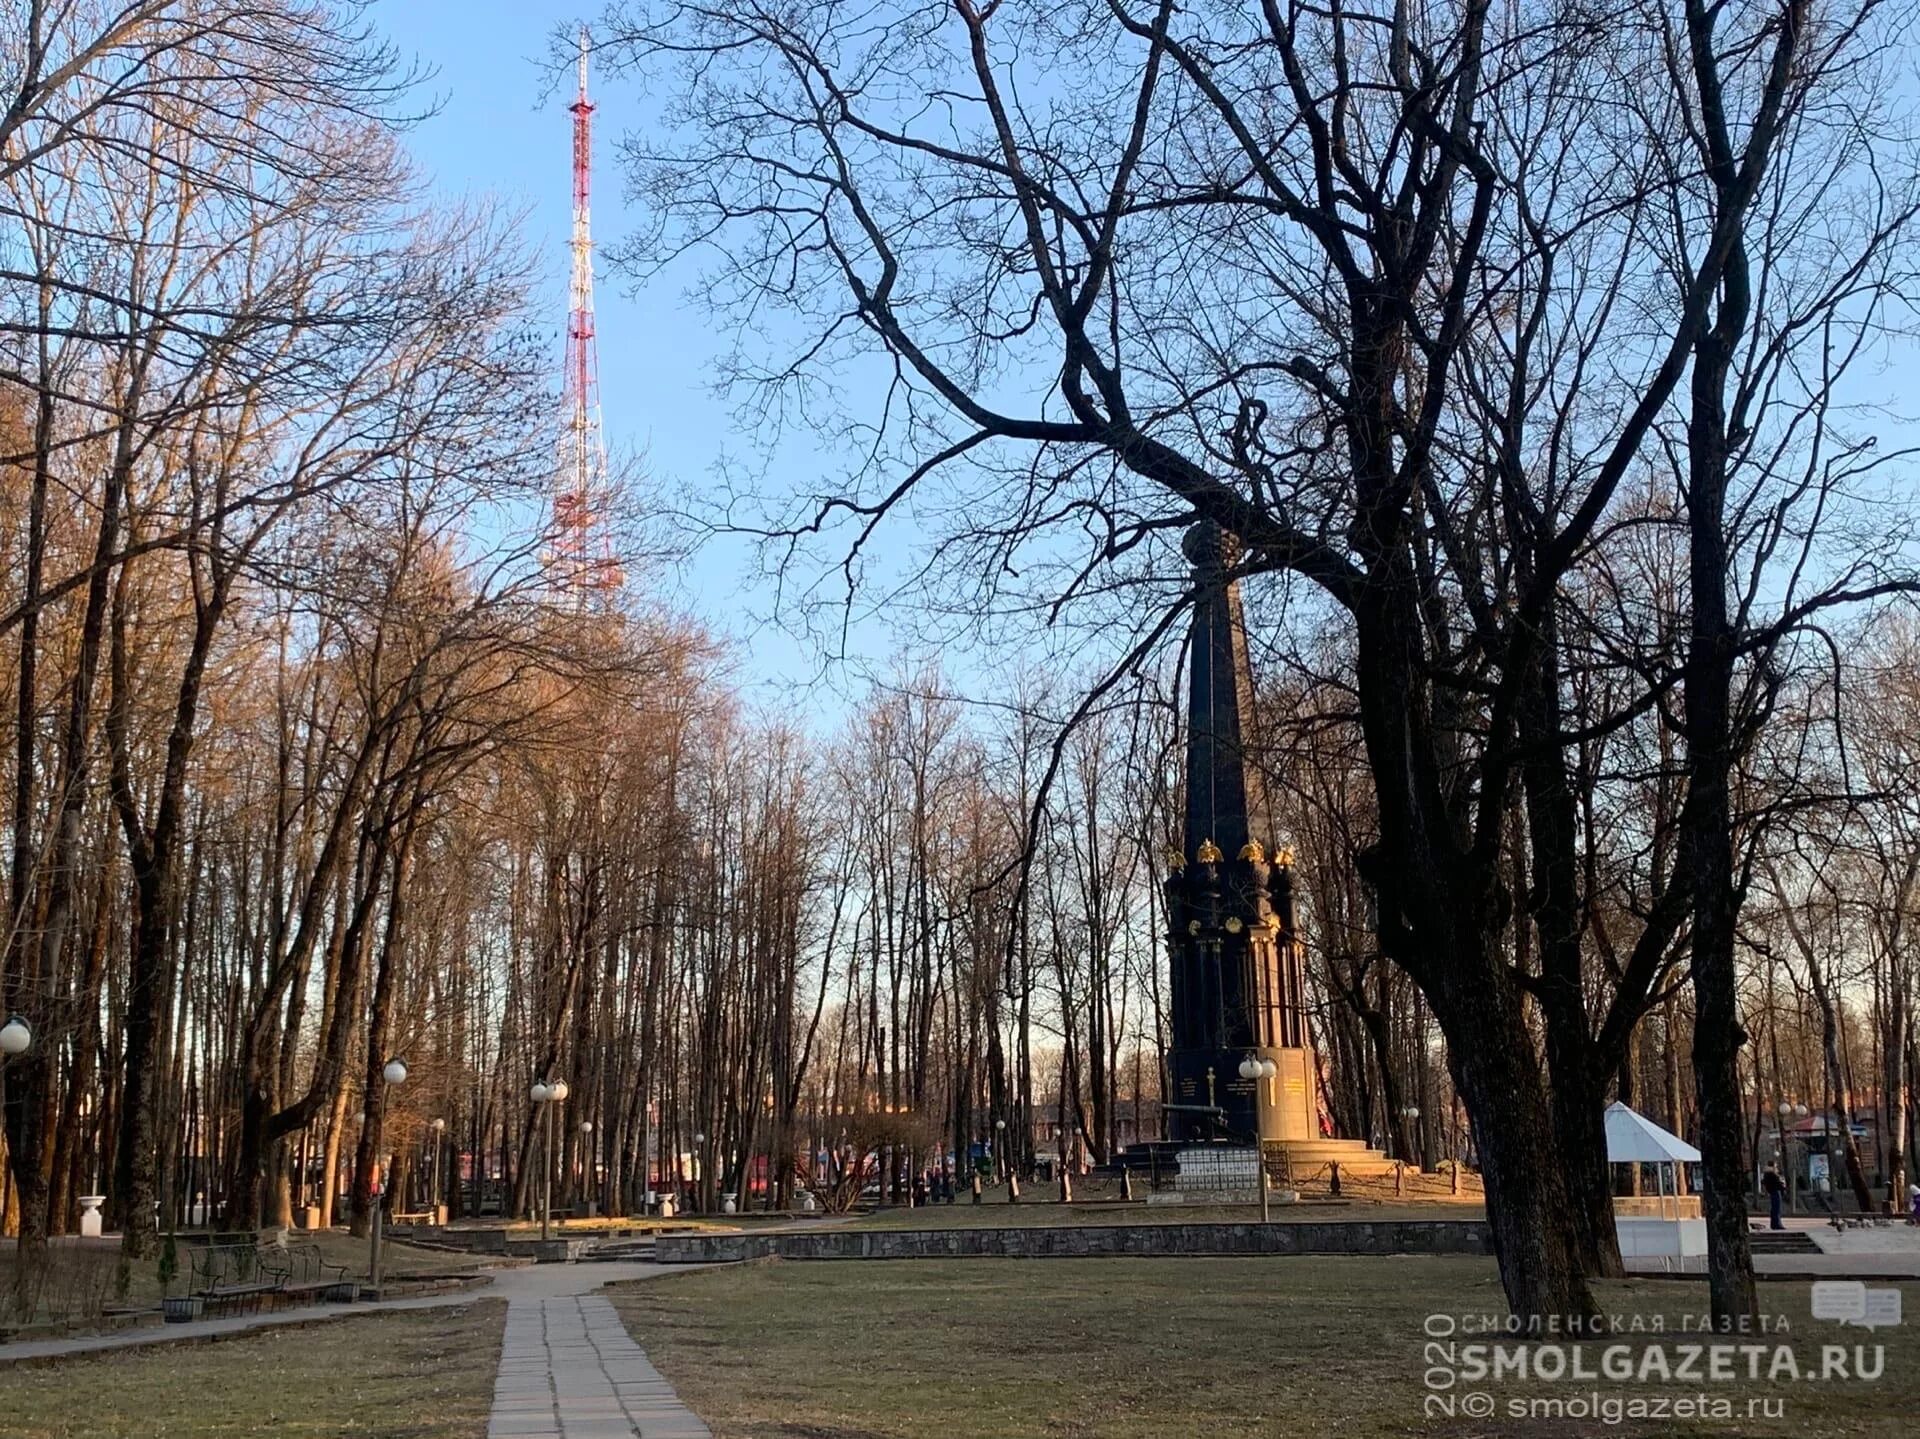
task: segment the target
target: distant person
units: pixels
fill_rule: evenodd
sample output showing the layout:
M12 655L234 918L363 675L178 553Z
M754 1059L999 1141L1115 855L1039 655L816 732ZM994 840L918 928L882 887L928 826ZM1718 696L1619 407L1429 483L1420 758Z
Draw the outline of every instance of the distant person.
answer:
M1920 1224L1920 1184L1914 1184L1909 1186L1909 1223Z
M1784 1230L1783 1213L1783 1203L1786 1186L1775 1164L1769 1163L1762 1177L1762 1188L1768 1198L1771 1230Z

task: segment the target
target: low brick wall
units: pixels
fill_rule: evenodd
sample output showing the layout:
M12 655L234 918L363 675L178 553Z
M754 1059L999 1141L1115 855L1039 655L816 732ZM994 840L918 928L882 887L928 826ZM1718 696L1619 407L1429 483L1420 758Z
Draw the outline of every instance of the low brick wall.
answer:
M462 1229L430 1225L396 1226L388 1230L390 1237L412 1243L441 1247L472 1253L503 1255L508 1253L510 1231L504 1228Z
M699 1234L663 1236L656 1243L656 1261L663 1263L734 1262L769 1257L797 1260L900 1259L991 1257L1049 1258L1062 1257L1288 1254L1359 1255L1430 1254L1488 1255L1493 1251L1485 1222L1456 1220L1371 1222L1354 1221L999 1228L962 1228L927 1230L832 1230L779 1234Z
M424 1246L474 1254L525 1259L541 1262L570 1262L586 1256L602 1241L598 1235L557 1235L544 1241L535 1232L516 1232L503 1229L458 1230L420 1226L410 1230L392 1231L392 1237Z
M545 1240L536 1237L526 1238L512 1237L507 1240L506 1252L510 1257L529 1258L538 1263L562 1263L576 1261L589 1255L599 1242L591 1238L569 1238L557 1237Z

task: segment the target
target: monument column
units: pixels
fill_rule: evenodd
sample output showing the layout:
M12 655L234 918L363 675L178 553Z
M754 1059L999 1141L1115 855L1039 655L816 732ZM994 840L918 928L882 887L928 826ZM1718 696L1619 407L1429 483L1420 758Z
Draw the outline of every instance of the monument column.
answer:
M1168 1108L1170 1137L1180 1142L1317 1139L1313 1056L1308 1046L1302 956L1295 923L1291 853L1281 849L1270 863L1271 822L1257 768L1249 763L1246 743L1253 716L1253 688L1237 581L1231 575L1239 550L1234 538L1209 521L1190 529L1183 545L1193 570L1197 594L1191 625L1183 851L1166 881L1172 1024ZM1248 1080L1239 1072L1248 1057L1273 1062L1274 1077Z

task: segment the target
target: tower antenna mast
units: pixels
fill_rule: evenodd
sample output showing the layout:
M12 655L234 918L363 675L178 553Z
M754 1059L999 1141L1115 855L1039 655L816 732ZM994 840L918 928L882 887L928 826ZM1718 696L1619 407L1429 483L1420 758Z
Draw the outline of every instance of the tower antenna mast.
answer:
M599 511L607 496L607 467L598 390L590 203L591 189L591 117L595 108L588 91L589 33L584 25L579 32L577 97L569 108L573 118L571 268L566 344L562 451L555 481L552 560L561 582L581 601L590 591L616 588L621 581Z

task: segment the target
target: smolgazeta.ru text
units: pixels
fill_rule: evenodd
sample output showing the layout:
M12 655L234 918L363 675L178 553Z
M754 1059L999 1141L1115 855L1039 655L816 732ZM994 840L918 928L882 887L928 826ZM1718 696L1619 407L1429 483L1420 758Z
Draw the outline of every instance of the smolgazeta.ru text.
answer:
M1509 1396L1503 1403L1485 1391L1425 1395L1425 1417L1484 1419L1503 1412L1507 1418L1518 1421L1595 1421L1608 1425L1651 1420L1735 1420L1742 1415L1751 1420L1781 1421L1786 1415L1786 1401L1779 1395L1754 1396L1743 1400L1718 1393L1631 1395L1593 1392L1536 1396Z
M1884 1344L1822 1344L1817 1354L1799 1355L1790 1345L1718 1343L1631 1346L1619 1343L1594 1349L1577 1345L1450 1343L1429 1340L1425 1350L1427 1388L1444 1389L1458 1383L1513 1381L1579 1382L1700 1383L1819 1380L1824 1382L1877 1381L1884 1373Z

